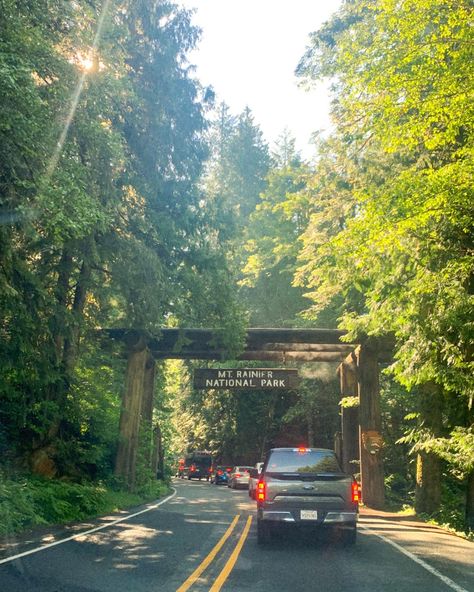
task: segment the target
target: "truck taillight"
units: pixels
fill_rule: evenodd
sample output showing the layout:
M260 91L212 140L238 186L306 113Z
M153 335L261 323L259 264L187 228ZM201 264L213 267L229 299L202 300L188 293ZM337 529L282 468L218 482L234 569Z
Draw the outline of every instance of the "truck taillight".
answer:
M261 502L265 501L266 497L266 483L262 480L260 480L257 484L257 492L256 497L257 501L261 501Z
M353 481L352 484L352 502L355 503L359 503L360 499L360 492L358 483L355 481Z

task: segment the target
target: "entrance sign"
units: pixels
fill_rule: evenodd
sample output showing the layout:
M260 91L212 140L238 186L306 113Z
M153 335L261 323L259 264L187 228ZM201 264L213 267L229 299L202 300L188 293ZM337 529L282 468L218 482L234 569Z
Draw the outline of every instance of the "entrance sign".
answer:
M210 369L194 369L194 388L200 389L293 389L299 385L298 369L251 368Z

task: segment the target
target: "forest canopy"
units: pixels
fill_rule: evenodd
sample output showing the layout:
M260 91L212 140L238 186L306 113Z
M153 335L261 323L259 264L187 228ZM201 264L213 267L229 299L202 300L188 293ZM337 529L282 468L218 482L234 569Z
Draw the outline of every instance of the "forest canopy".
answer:
M156 336L163 327L219 327L230 358L242 348L245 327L320 327L346 329L351 340L389 337L394 344L393 359L382 376L382 424L386 486L394 503L414 503L419 511L442 518L450 503L459 526L474 525L473 399L474 202L472 5L466 0L346 0L328 22L312 33L296 70L301 85L310 87L324 79L331 84L333 129L315 138L316 159L302 159L288 130L270 147L249 107L236 114L198 80L189 57L201 38L191 12L167 1L0 0L0 441L5 475L39 474L43 477L114 483L114 462L121 445L118 431L125 390L126 358L122 344L100 338L102 328L136 329ZM141 423L136 487L159 477L167 479L177 458L191 448L208 449L224 462L258 462L270 445L288 443L333 447L334 433L340 429L340 397L335 365L301 366L302 382L298 392L237 393L216 389L205 394L191 388L192 361L148 362L154 392Z

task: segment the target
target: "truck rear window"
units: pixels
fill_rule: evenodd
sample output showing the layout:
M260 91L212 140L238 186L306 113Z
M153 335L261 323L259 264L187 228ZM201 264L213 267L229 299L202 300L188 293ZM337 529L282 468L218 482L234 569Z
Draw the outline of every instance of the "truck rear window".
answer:
M323 451L308 450L304 452L296 451L276 451L271 454L266 470L267 472L276 473L334 473L341 474L341 469L334 453Z

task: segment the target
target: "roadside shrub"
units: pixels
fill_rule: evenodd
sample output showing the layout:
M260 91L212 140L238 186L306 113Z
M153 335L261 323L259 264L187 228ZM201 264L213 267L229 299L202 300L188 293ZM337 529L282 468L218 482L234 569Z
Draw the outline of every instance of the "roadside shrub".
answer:
M0 536L4 536L39 525L58 524L83 520L150 501L167 493L168 488L166 484L156 480L147 482L140 490L133 494L101 483L92 483L84 484L68 482L63 480L48 480L28 475L18 475L8 478L0 472L0 514L3 518L0 522Z

